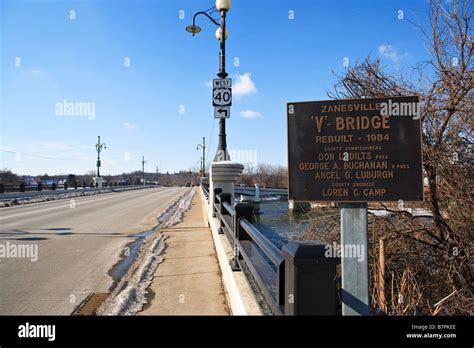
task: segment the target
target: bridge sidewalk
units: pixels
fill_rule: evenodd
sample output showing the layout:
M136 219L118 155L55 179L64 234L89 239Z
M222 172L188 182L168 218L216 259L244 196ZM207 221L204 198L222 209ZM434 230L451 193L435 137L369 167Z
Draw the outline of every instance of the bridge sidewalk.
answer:
M151 303L139 314L144 315L229 315L229 310L226 301L222 280L211 231L206 221L199 192L196 192L189 210L185 212L182 221L173 227L165 229L161 232L169 237L165 240L166 246L163 257L164 261L157 267L151 287L152 297Z

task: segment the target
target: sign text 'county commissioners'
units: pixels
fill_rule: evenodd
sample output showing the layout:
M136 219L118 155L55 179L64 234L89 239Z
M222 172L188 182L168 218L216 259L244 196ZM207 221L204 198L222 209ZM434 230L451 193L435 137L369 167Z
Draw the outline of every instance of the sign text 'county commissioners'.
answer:
M423 181L421 148L420 107L417 95L407 97L396 97L287 103L288 134L289 186L289 198L296 201L325 201L348 202L389 201L423 201Z

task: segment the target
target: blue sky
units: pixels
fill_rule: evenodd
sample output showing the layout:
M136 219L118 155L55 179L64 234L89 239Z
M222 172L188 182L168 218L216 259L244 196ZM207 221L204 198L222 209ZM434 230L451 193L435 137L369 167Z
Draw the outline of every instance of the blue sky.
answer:
M112 174L139 169L142 155L148 160L147 171L176 171L197 166L201 152L195 149L204 136L211 141L208 157L213 157L217 144L218 123L213 118L209 81L216 77L218 65L218 43L214 34L216 27L204 17L197 17L202 32L193 37L185 31L196 11L208 9L215 4L213 0L41 1L2 0L0 9L1 81L0 167L22 174L84 173L95 168L95 143L99 134L108 147L103 153L102 174ZM406 74L416 62L426 59L428 52L420 33L409 21L426 25L427 0L362 1L358 0L233 0L233 9L228 13L227 70L233 79L234 95L231 117L227 122L228 146L241 161L249 154L256 162L287 165L285 104L290 101L324 100L335 81L334 72L342 72L345 57L351 64L368 56L381 56L387 68ZM56 103L71 102L87 102L96 109L94 115L59 115Z

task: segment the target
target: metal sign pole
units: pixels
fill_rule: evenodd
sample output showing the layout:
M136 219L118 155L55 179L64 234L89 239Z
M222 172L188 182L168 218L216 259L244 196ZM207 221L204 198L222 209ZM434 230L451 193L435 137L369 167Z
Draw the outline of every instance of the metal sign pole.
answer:
M369 297L369 280L368 257L368 230L367 203L339 203L341 214L341 254L342 288L342 315L368 315L370 310Z

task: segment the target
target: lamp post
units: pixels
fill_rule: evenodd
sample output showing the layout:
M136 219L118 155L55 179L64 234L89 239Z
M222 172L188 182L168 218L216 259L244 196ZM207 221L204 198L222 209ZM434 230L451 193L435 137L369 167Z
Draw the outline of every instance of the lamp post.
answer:
M203 162L203 158L204 157L200 156L200 162L201 168L200 173L202 178L204 176L203 173L203 169L202 169L204 165Z
M214 24L219 27L216 31L216 38L220 41L219 60L219 71L216 75L221 79L225 79L228 75L225 70L225 42L228 37L228 32L226 29L226 15L231 7L231 0L216 0L215 8L220 14L220 24L206 12L211 10L197 12L193 17L193 24L189 26L185 29L193 35L193 36L201 31L201 28L195 24L195 20L198 15L205 15ZM219 118L219 139L217 151L214 160L216 162L230 160L230 157L227 150L226 135L226 125L225 118ZM213 7L211 13L215 12Z
M97 160L97 177L100 177L100 168L101 164L100 157L100 152L104 149L106 149L106 144L100 142L100 136L98 136L98 141L96 145L97 155L98 153Z
M202 177L205 177L205 150L206 148L205 137L203 137L203 143L197 145L196 150L199 150L200 146L202 149L202 154L201 161L202 159L201 168L201 173Z
M149 162L145 160L143 155L142 158L142 163L141 161L142 165L143 181L143 186L145 186L145 172L144 168L146 162L147 163Z

